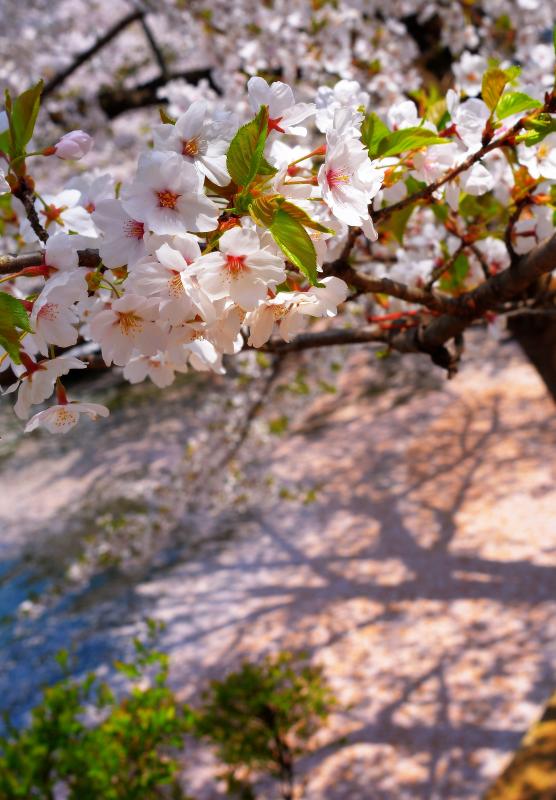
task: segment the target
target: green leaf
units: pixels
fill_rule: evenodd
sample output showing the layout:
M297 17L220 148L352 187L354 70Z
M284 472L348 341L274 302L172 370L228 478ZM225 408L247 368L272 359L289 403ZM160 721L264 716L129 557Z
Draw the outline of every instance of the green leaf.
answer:
M254 119L240 128L232 140L226 158L228 171L233 181L239 186L248 186L256 175L274 175L278 171L264 159L263 154L268 132L268 106L261 106L260 111Z
M392 231L398 242L403 246L403 240L406 227L412 214L415 209L415 205L409 205L407 207L393 213L392 213L388 222L388 229Z
M176 119L172 117L168 114L162 105L159 109L159 115L162 123L175 125Z
M447 144L449 140L440 137L434 132L422 127L411 127L393 132L384 137L378 144L377 153L378 157L386 157L400 154L403 152L437 144Z
M538 144L547 136L551 133L556 132L556 118L551 117L549 113L543 113L533 119L526 120L523 126L528 132L519 136L516 140L518 142L524 142L526 146L532 146Z
M505 92L498 102L495 111L497 118L501 120L513 114L520 113L530 109L542 107L542 103L526 94L521 92Z
M361 138L363 143L367 148L369 152L369 156L372 158L376 157L378 150L378 145L381 140L390 133L389 129L376 113L372 112L364 118L361 128Z
M44 84L42 80L35 85L18 96L13 103L13 107L11 113L11 120L14 139L12 142L12 155L19 155L24 153L26 145L32 137L36 120L40 106L40 98Z
M494 67L486 71L482 79L482 87L481 94L483 100L492 113L497 105L509 78L506 72L498 67Z
M272 224L275 214L278 209L280 199L285 199L278 195L263 195L253 200L249 206L249 212L253 220L262 227L268 227Z
M304 227L323 233L335 234L334 230L325 226L317 221L312 219L307 212L287 200L283 199L280 203L280 208L292 217L300 222Z
M19 341L22 332L32 332L27 312L21 301L6 292L0 292L0 345L4 348L15 363L20 363L19 354Z
M275 241L282 250L290 262L294 265L305 275L312 285L319 285L317 272L316 253L313 243L303 225L297 220L280 208L275 214L269 229Z
M464 253L460 253L455 260L447 274L443 275L439 283L439 288L444 291L452 292L460 288L468 274L470 268L468 258Z

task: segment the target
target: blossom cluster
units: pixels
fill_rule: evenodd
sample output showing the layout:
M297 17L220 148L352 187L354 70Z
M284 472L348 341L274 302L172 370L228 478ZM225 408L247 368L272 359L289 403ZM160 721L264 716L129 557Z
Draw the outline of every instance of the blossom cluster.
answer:
M17 379L7 390L17 394L15 411L30 431L41 425L57 433L71 429L82 412L92 417L109 413L100 405L69 402L61 378L88 365L70 349L82 341L95 343L107 365L116 364L131 383L149 378L161 388L172 383L176 374L190 369L224 371L224 358L248 347L261 348L274 336L289 342L311 319L333 317L349 295L349 287L340 277L323 272L323 266L337 258L354 231L373 277L389 276L420 287L445 264L447 273L458 265L459 273L440 287L448 295L476 283L507 264L511 254L504 245L503 210L521 203L510 234L512 252L522 254L553 231L556 127L545 84L531 87L511 64L472 66L463 56L456 86L443 97L399 101L380 115L373 111L370 94L358 81L346 79L318 87L311 102L297 102L289 84L254 76L247 81L248 110L240 116L203 99L194 99L176 119L163 112L161 123L152 129L152 145L140 154L133 179L118 182L112 174L95 171L74 177L56 194L36 194L26 166L32 156L74 161L89 155L92 138L79 129L63 136L55 145L31 152L17 143L12 109L0 119L0 135L12 148L0 162L0 192L11 201L6 219L25 251L37 252L37 264L9 275L2 291L17 334L3 337L2 369L11 368ZM375 229L373 214L411 199L413 193L417 199L403 216ZM418 205L419 191L432 184L431 206ZM33 407L56 394L56 403L32 416ZM406 302L393 300L388 308L411 308ZM470 79L474 68L483 69L482 80ZM414 252L402 244L406 227ZM503 154L502 145L512 147L512 159Z

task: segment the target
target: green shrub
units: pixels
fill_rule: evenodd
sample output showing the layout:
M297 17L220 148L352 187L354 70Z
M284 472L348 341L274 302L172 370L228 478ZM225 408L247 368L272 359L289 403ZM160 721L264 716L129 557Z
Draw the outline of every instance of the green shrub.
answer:
M296 663L292 655L284 652L257 665L247 663L221 681L212 681L198 710L181 705L167 685L168 656L135 639L135 656L131 662L116 662L116 668L131 682L127 692L118 698L106 683L92 673L80 681L70 678L66 651L56 657L66 676L45 690L41 702L32 710L30 725L22 730L15 729L6 717L6 733L0 737L0 800L53 800L60 791L70 800L189 800L177 779L188 732L213 744L225 768L228 795L247 800L255 797L252 781L266 774L279 781L282 798L292 800L295 788L295 759L307 751L307 741L326 718L334 701L318 668ZM157 625L149 623L151 637L157 633Z
M167 657L135 640L135 660L115 666L132 681L130 692L119 701L105 682L99 681L93 673L79 683L67 676L44 691L42 702L33 709L30 726L19 733L7 722L7 735L0 738L0 800L13 800L17 798L49 800L55 797L55 787L65 787L69 800L150 800L154 798L185 799L176 778L178 767L176 750L182 748L186 717L166 683L168 670ZM85 714L91 708L100 721L86 725ZM154 672L151 685L143 689L138 683L145 680L149 672ZM67 654L62 654L58 661L67 670Z
M258 664L246 663L236 672L230 674L223 680L214 680L203 696L203 705L193 716L194 734L205 739L215 746L219 760L228 766L225 775L229 795L249 800L255 796L251 778L268 774L279 781L282 799L292 800L295 793L295 761L306 752L309 739L325 721L335 701L323 678L322 669L303 663L291 653L281 653Z

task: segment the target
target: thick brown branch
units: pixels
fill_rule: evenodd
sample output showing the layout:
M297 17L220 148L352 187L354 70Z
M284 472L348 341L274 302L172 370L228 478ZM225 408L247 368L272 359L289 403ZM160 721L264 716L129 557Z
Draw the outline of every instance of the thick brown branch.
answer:
M356 344L374 342L388 343L390 337L388 332L380 330L377 326L368 328L346 329L330 329L318 332L300 334L288 342L272 339L258 349L270 352L282 354L320 347L326 347L336 345Z
M425 327L396 334L392 342L394 348L413 345L414 349L432 354L441 352L448 341L460 336L468 325L474 320L484 315L486 311L496 309L500 303L516 297L541 276L556 268L556 234L522 257L513 265L493 276L472 290L451 301L453 311L434 319Z
M403 300L409 303L421 305L434 311L448 311L451 307L451 300L426 289L415 287L410 287L403 283L386 278L375 278L364 275L350 266L346 259L341 256L335 261L324 265L324 274L329 275L334 275L341 278L354 287L364 293L383 294Z
M173 80L185 80L188 84L196 85L205 78L215 93L221 95L222 91L213 80L211 69L207 68L182 72L171 73L166 76L160 75L149 81L130 88L122 87L112 87L101 90L98 96L99 103L108 118L112 119L127 111L153 105L163 105L168 101L158 96L158 90Z

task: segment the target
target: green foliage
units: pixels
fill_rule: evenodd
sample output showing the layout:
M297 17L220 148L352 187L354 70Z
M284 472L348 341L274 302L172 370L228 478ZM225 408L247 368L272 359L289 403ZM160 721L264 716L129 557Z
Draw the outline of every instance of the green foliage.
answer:
M149 642L134 641L135 654L132 660L115 664L117 669L129 682L127 691L117 698L109 686L92 673L81 680L71 680L69 652L62 650L55 657L65 677L44 690L41 702L33 709L29 726L19 731L5 718L5 734L0 736L0 800L52 800L60 790L70 800L188 800L177 778L186 735L191 733L214 744L226 767L227 788L233 796L253 800L252 775L265 773L284 782L284 798L289 798L294 779L294 759L307 750L307 741L326 718L334 701L319 669L297 661L290 653L283 653L258 665L245 663L241 670L211 684L198 711L181 705L168 686L168 657L153 648L153 640L160 629L156 622L148 621Z
M301 663L290 653L282 653L274 657L269 657L259 664L244 663L241 668L221 681L213 681L203 696L203 704L194 717L193 728L195 735L209 741L215 746L219 759L228 766L226 776L229 795L244 798L254 798L251 780L262 773L271 775L281 782L282 796L285 800L293 797L295 759L307 751L307 743L329 714L335 702L319 668Z
M421 127L410 127L390 133L380 140L377 146L377 156L384 157L398 155L404 152L435 144L446 144L448 140L439 136L429 129Z
M482 81L481 95L483 100L492 113L495 109L501 97L505 87L508 81L508 77L505 71L497 67L486 70L483 76Z
M26 146L32 137L36 120L40 106L40 98L43 87L42 80L21 94L13 102L7 90L5 96L9 127L0 137L0 149L6 152L13 158L24 155Z
M32 331L27 312L20 300L5 292L0 292L0 345L4 348L15 363L20 363L19 354L19 341L22 333Z
M172 751L182 747L188 717L166 685L168 668L167 657L136 640L134 661L118 664L118 669L134 683L126 696L118 700L107 685L92 674L81 681L72 681L67 674L67 653L62 650L57 659L67 677L45 689L41 703L33 709L30 727L19 732L9 725L7 735L0 738L0 799L35 798L50 800L54 797L54 787L65 786L68 800L149 800L163 797L186 800L177 781L178 762ZM92 705L102 720L91 726L84 722L85 710ZM146 678L150 670L155 672L152 685L142 689L137 682Z
M304 274L312 285L318 285L316 252L312 241L303 225L299 220L280 208L275 214L269 229L275 241L282 250L290 262Z
M525 121L523 126L527 132L516 138L518 142L523 141L526 146L532 146L540 143L547 136L551 133L556 132L556 119L547 113L541 113L533 119Z
M521 92L506 92L500 98L496 106L495 112L499 120L505 119L513 114L519 113L536 108L542 107L542 103L526 94Z
M439 283L440 290L453 293L462 288L464 282L469 272L470 267L468 259L464 253L460 253L454 261L449 271L443 275Z
M263 175L270 176L276 174L277 170L264 159L263 154L268 132L268 106L262 106L255 118L241 127L237 132L231 142L226 158L228 171L233 181L239 186L247 187L257 175Z
M382 139L388 135L390 131L386 125L376 113L372 112L364 118L361 128L361 138L363 143L368 149L370 158L376 158L378 154L378 146Z

